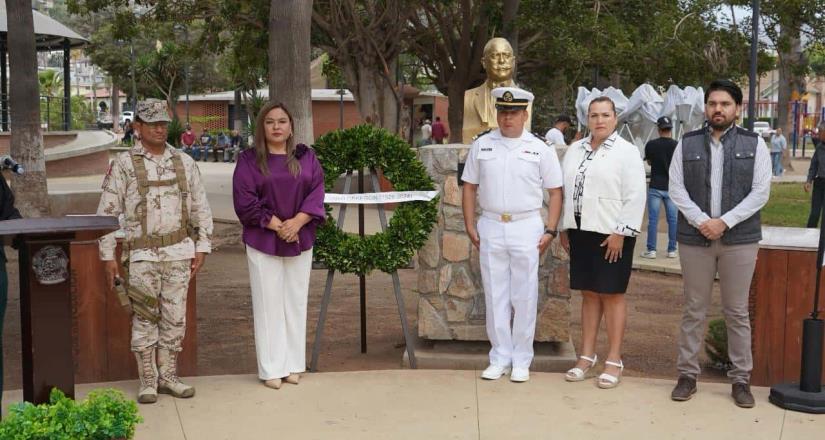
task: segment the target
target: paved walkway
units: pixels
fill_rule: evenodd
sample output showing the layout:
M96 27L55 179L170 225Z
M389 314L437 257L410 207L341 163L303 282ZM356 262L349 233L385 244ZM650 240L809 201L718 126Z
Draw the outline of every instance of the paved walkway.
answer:
M711 439L743 438L748 440L821 438L825 429L825 415L812 415L782 410L767 402L768 388L753 388L757 403L754 409L740 409L731 402L729 384L699 383L699 392L689 402L677 403L668 399L673 381L627 377L616 390L600 390L589 380L582 383L566 383L560 373L533 373L529 383L515 384L505 379L486 381L478 379L478 371L394 370L384 371L307 374L298 386L286 384L279 391L266 388L253 375L198 377L186 380L198 389L193 399L177 400L163 394L156 405L140 405L140 412L145 421L138 427L136 440L201 440L271 438L294 439L573 439ZM131 396L135 393L137 381L79 386L78 396L82 397L92 389L103 386L118 388ZM19 390L5 393L4 402L19 401L23 395Z
M235 222L239 221L234 211L232 193L232 177L234 170L234 163L197 162L201 173L214 218L219 221ZM99 191L104 174L85 176L48 179L48 190L51 194L74 192ZM380 225L375 205L365 205L365 234L373 234L380 231ZM344 225L344 231L358 233L357 206L351 204L347 209ZM338 206L333 206L333 217L337 219ZM387 222L392 216L392 211L387 211Z

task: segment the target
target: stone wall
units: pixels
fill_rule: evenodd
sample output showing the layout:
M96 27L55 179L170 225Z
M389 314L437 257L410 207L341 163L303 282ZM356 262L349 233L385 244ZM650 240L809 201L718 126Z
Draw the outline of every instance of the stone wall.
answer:
M436 340L487 340L485 325L485 304L480 272L478 250L471 244L465 230L461 204L461 190L457 178L458 160L464 161L470 146L460 144L427 146L419 149L419 157L436 183L440 196L438 221L425 245L418 253L419 264L418 283L419 300L418 307L418 333L421 338ZM535 341L570 341L569 325L570 319L568 257L555 239L550 250L543 255L540 263L538 315ZM546 218L546 208L541 214Z

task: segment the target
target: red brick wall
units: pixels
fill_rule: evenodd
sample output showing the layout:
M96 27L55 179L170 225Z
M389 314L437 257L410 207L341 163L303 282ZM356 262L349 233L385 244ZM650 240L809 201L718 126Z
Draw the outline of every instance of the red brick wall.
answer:
M206 116L219 118L206 124L192 120L191 126L197 135L202 132L204 125L210 130L215 129L228 128L229 124L228 118L229 108L229 103L224 101L195 101L190 103L190 120ZM340 105L338 101L314 101L312 109L313 115L313 133L316 138L324 134L339 128L339 119ZM363 123L354 102L344 101L344 127L348 128ZM185 103L180 101L176 104L179 118L185 120Z
M189 110L191 125L196 134L200 134L205 126L209 130L227 129L229 126L228 115L229 111L227 102L219 101L190 101L189 106ZM182 124L185 124L186 116L186 102L178 101L176 109ZM199 121L200 118L209 118L207 122Z
M314 101L312 109L313 113L313 133L316 139L322 135L338 129L340 125L340 103L337 101ZM362 120L360 115L353 101L344 101L344 127L349 128L361 124Z

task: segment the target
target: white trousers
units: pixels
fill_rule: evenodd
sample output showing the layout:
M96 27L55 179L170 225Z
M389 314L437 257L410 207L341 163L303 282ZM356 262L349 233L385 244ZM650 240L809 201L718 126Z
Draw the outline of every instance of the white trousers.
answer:
M247 257L249 269L254 323L254 329L259 379L266 380L285 377L292 373L303 373L306 368L306 328L308 291L312 260L312 248L295 257L279 257L265 254L247 245Z
M479 219L477 227L480 239L480 265L486 305L486 329L492 348L489 355L491 364L524 368L529 368L533 358L533 344L537 313L539 256L538 245L544 230L544 223L539 215L514 222L504 223L483 217Z

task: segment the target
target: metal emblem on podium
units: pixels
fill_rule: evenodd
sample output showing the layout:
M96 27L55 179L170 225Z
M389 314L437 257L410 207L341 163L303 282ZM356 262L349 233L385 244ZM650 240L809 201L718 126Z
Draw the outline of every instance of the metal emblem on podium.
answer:
M69 276L68 269L68 258L65 252L61 247L49 245L41 248L34 255L32 259L32 265L37 281L43 285L52 285L61 283L67 280Z

